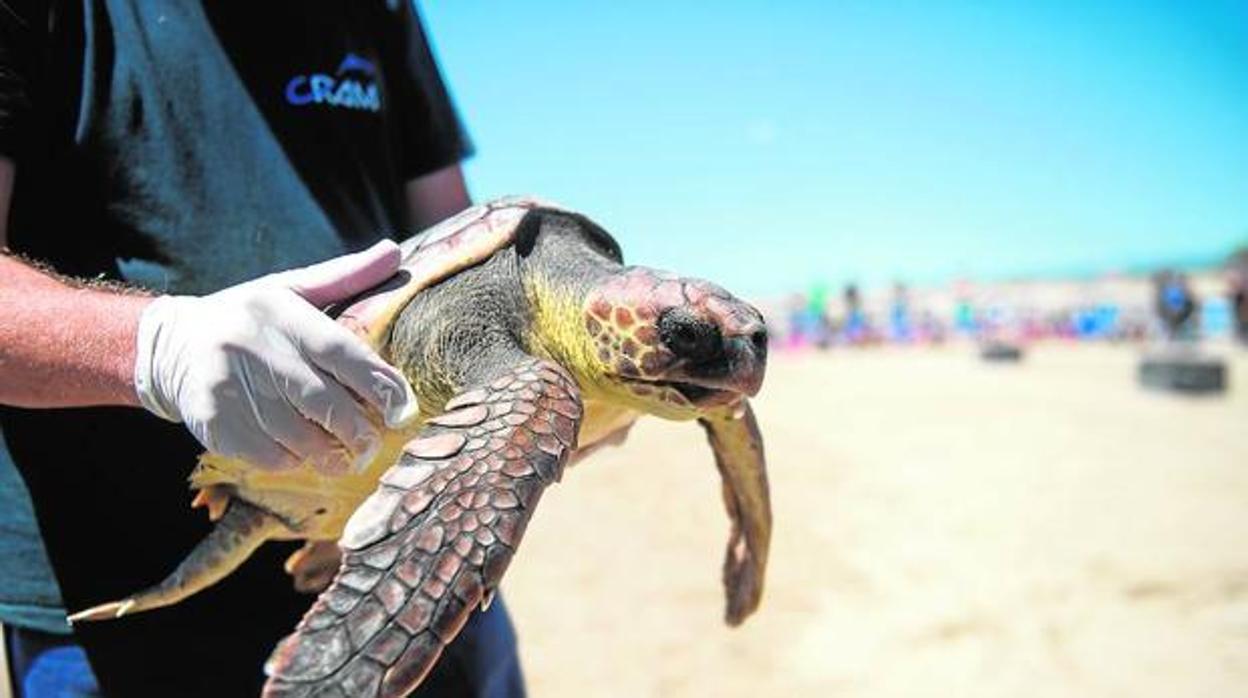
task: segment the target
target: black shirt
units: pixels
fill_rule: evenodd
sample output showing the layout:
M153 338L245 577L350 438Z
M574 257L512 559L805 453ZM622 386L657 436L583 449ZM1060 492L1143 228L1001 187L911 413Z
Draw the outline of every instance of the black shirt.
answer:
M0 1L0 152L18 162L8 238L11 248L75 276L110 278L170 293L204 293L282 268L304 265L365 246L403 229L403 182L459 161L470 151L410 3L373 0L275 0L204 3L188 0L106 0L25 4ZM200 449L183 429L133 409L26 410L2 408L0 427L12 458L24 476L65 605L75 610L138 590L162 579L209 529L202 511L191 511L186 479ZM258 694L263 659L311 602L293 592L280 563L293 548L270 543L229 579L173 608L77 629L107 695L245 696ZM21 506L0 512L5 531L21 530Z
M378 0L222 2L109 0L105 2L56 3L50 33L36 31L47 23L33 17L20 40L23 56L10 62L10 75L21 65L23 76L0 83L0 104L30 102L30 109L9 111L0 125L0 145L20 162L9 235L10 247L47 261L68 274L117 278L173 292L206 292L286 266L307 263L362 246L403 227L402 182L460 160L468 148L408 1L391 10Z

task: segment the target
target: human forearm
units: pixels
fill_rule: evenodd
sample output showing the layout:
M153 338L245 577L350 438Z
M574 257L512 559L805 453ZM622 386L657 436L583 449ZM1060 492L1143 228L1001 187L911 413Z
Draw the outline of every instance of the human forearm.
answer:
M459 212L471 205L471 200L461 167L457 165L452 165L407 182L405 188L409 224L414 232L422 230Z
M398 268L399 248L388 240L369 249L304 268L273 274L205 296L164 296L157 298L66 283L9 257L0 257L0 403L31 407L79 406L104 404L139 405L166 419L182 422L210 451L265 467L284 468L306 463L335 474L372 459L380 436L368 412L378 413L390 427L399 428L420 411L405 377L379 357L367 343L320 312L320 308L351 297L389 278Z
M379 414L389 427L400 428L420 412L405 376L384 361L366 342L319 311L385 281L398 270L400 250L392 241L311 266L270 275L204 296L145 296L140 293L59 279L5 254L7 210L15 174L14 162L0 155L0 404L37 408L107 405L138 405L163 418L183 423L208 450L265 467L284 468L307 463L327 473L344 472L351 463L367 464L381 441L371 413Z
M133 383L136 332L141 312L153 298L136 293L67 284L10 256L0 255L0 403L26 407L63 407L97 405L138 405Z

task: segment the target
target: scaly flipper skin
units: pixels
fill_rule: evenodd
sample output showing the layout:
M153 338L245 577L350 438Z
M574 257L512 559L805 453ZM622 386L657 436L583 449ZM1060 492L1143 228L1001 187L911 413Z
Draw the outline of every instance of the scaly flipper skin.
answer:
M757 609L762 595L772 527L772 517L762 438L749 403L743 400L739 406L720 409L698 420L706 432L715 455L716 465L721 475L724 502L732 524L724 565L723 576L727 598L725 617L727 623L735 627Z
M562 366L529 358L486 385L463 393L446 404L446 413L430 420L350 521L340 543L344 550L342 570L291 635L278 646L265 669L269 676L264 698L328 697L359 698L401 698L417 687L476 607L491 599L544 488L558 479L568 457L575 448L582 409L577 386Z

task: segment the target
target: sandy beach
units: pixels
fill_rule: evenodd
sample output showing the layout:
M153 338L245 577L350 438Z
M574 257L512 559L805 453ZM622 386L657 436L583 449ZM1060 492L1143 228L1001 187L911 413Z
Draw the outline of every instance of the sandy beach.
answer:
M1136 346L1035 346L1021 365L984 365L967 345L937 349L852 350L775 357L757 407L769 452L775 524L767 591L760 612L735 631L723 625L719 569L728 527L710 454L696 426L645 420L627 444L578 464L544 499L503 587L518 626L532 696L1037 696L1224 697L1248 694L1248 352L1230 350L1232 390L1222 397L1188 398L1142 391L1135 385Z

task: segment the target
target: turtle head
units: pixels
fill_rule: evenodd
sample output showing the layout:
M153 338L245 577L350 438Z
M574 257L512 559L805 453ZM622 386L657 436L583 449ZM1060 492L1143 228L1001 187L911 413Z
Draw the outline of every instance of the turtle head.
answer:
M672 419L690 419L757 394L763 380L767 350L767 330L760 311L715 285L699 279L682 278L644 267L626 267L605 278L586 294L582 318L604 386L619 400L645 412Z
M517 249L526 269L526 286L536 312L537 337L547 353L573 371L582 387L593 386L613 402L668 419L691 419L737 403L757 393L763 380L767 349L767 330L760 311L708 281L681 277L645 267L623 265L619 247L607 232L580 214L542 207L525 216L516 235Z

